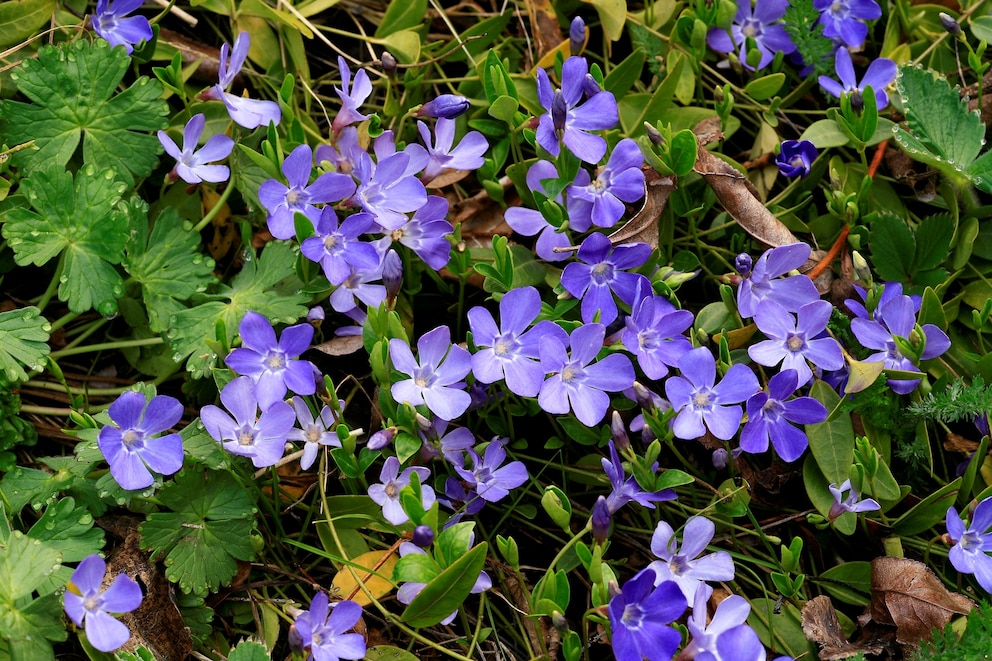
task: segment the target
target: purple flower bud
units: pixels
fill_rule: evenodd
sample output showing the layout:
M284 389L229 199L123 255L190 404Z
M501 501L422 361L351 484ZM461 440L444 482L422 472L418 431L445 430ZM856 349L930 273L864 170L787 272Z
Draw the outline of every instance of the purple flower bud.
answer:
M977 416L974 421L976 427L982 435L990 435L990 420L992 417L986 414L982 414Z
M961 34L961 27L959 23L949 15L941 11L938 15L941 24L949 34L956 37Z
M603 544L607 541L609 534L611 522L611 516L606 497L600 495L594 505L591 518L592 522L592 532L596 543Z
M590 98L603 91L598 82L591 74L587 73L583 80L583 93L586 97Z
M417 112L417 116L438 118L453 119L465 113L470 108L470 103L468 99L462 96L447 94L443 94L424 104Z
M727 465L728 461L728 453L726 449L722 448L714 450L711 457L711 461L714 468L718 470L724 469Z
M398 65L396 58L392 54L384 50L380 58L380 62L383 70L387 75L391 76L396 72Z
M551 617L552 623L556 630L561 633L566 633L569 629L568 622L564 615L560 611L554 610Z
M435 534L429 525L419 525L414 529L412 541L419 547L426 549L432 544L435 538Z
M618 451L627 450L630 446L630 441L623 420L618 411L613 410L611 418L611 435Z
M789 178L800 176L805 178L809 173L813 162L819 154L812 142L805 140L800 141L794 140L786 140L781 143L781 150L776 159L776 163L782 175Z
M735 267L739 274L743 276L749 275L752 269L753 263L751 256L746 253L740 253L735 259Z
M580 54L585 44L586 36L586 26L582 17L576 16L571 23L569 31L569 43L571 56L575 56Z
M371 450L379 450L391 444L397 432L397 428L392 427L381 430L373 434L369 439L367 443L367 448Z
M564 131L568 110L568 105L561 90L555 90L551 106L551 116L553 124L553 128L556 133Z
M307 321L318 328L323 320L325 319L325 312L321 306L314 306L307 312Z
M295 653L303 655L305 648L304 641L302 636L299 632L294 624L290 626L287 638L287 641L291 650Z
M402 284L403 265L401 260L395 250L390 249L385 256L383 262L382 279L386 289L387 299L391 301L395 299L399 292Z

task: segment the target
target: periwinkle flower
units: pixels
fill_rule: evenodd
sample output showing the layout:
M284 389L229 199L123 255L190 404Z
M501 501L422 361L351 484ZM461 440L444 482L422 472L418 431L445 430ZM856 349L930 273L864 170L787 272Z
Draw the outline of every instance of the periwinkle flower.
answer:
M619 455L612 440L609 443L610 459L601 458L601 464L610 481L612 489L606 500L607 509L611 514L617 512L621 507L629 502L636 502L645 507L654 509L654 502L674 500L677 496L673 489L667 489L657 492L649 492L642 489L633 476L627 477Z
M341 133L342 129L357 122L363 121L369 117L361 113L357 110L370 95L373 89L367 72L363 69L358 70L352 83L350 70L345 59L339 55L338 64L342 79L342 88L335 87L335 91L341 101L342 106L332 122L332 130L335 135Z
M327 206L322 209L315 229L316 233L302 242L300 249L302 254L309 259L320 264L331 285L341 285L348 277L353 269L376 269L380 263L380 256L374 245L360 240L361 235L372 230L375 223L373 217L366 213L358 213L350 215L339 225L337 214L332 207Z
M514 393L523 397L534 397L539 393L546 374L540 363L540 338L549 333L556 333L563 342L567 341L567 333L559 326L549 321L542 321L532 328L528 329L541 311L541 298L534 287L524 287L508 291L499 302L500 322L498 327L491 313L481 305L468 310L468 318L474 344L480 349L472 357L472 368L476 378L483 383L492 383L504 378L508 388Z
M156 436L176 425L182 417L183 407L177 399L163 395L154 396L149 403L143 393L128 390L109 406L108 415L117 426L105 426L99 431L98 446L109 463L111 474L121 487L128 490L142 489L152 485L155 479L149 469L164 475L170 475L178 471L183 465L183 447L180 435L176 433Z
M522 485L528 478L528 471L521 461L513 461L505 465L506 455L504 441L497 438L489 443L481 457L475 450L467 450L472 463L472 470L457 465L453 466L456 472L466 483L474 485L473 489L479 497L488 502L496 502L509 495L510 491Z
M357 269L352 267L349 275L332 293L329 300L333 309L344 314L351 314L357 307L356 300L361 302L370 307L377 307L385 301L387 296L387 288L382 284L376 283L383 279L383 272L387 259L375 269Z
M820 85L832 96L839 98L845 93L861 95L866 87L871 86L875 95L877 109L881 110L888 105L888 96L884 88L894 80L897 72L897 67L894 61L884 58L877 58L872 61L860 82L856 78L850 53L846 48L839 48L835 58L835 70L840 82L826 76L820 76L818 80Z
M788 0L759 0L752 9L751 0L738 0L738 8L729 34L726 28L712 28L707 35L707 45L717 52L726 53L739 49L739 59L743 67L749 70L755 70L747 61L746 43L748 38L752 38L761 56L756 69L762 69L768 66L774 58L776 51L788 55L797 49L783 26L779 22L789 5Z
M313 364L308 361L295 359L308 349L315 330L310 324L300 324L286 328L278 341L271 323L266 317L250 310L242 319L238 329L244 346L232 350L224 362L238 374L250 377L254 381L259 406L264 410L284 397L288 388L298 395L312 395L316 390Z
M815 300L800 307L796 318L771 299L758 306L754 316L757 327L768 339L750 346L747 353L758 364L769 367L782 363L782 371L792 369L797 372L799 387L806 384L814 377L807 361L823 370L840 370L844 365L843 353L838 342L826 333L826 327L834 307L827 301Z
M644 174L641 169L644 159L639 147L635 141L625 138L616 145L605 166L595 179L586 185L571 185L567 187L569 223L572 228L579 232L585 232L593 225L605 228L613 227L626 211L625 203L633 203L643 198L645 194Z
M299 427L291 430L287 435L288 440L304 442L304 450L299 464L304 471L308 469L314 464L320 446L341 447L341 441L333 430L338 421L336 415L327 404L323 406L318 416L314 416L306 402L301 397L294 397L292 401Z
M385 460L380 473L380 483L371 485L368 490L368 495L374 502L382 507L385 519L394 525L401 525L410 519L403 509L400 499L400 493L402 489L410 485L411 475L416 473L421 483L420 501L424 509L430 509L436 499L435 491L424 482L430 477L430 470L425 467L409 467L400 472L400 463L397 457L391 456Z
M947 509L946 524L949 538L955 542L948 554L948 558L957 571L968 574L974 574L982 588L987 592L992 593L992 558L987 553L992 550L992 498L986 498L975 507L967 529L954 506Z
M590 521L593 537L595 542L602 545L608 540L612 519L612 514L607 503L606 497L600 495L595 502L591 514Z
M673 423L672 430L677 438L691 440L703 436L708 430L718 439L729 440L737 433L743 413L741 407L732 405L743 402L760 389L757 379L752 371L744 364L733 364L718 384L714 385L716 378L716 367L714 359L708 348L700 347L686 353L677 361L681 376L669 377L665 383L666 396L678 414Z
M804 243L796 243L770 249L764 252L753 265L749 273L741 280L737 295L738 310L743 318L753 317L762 302L772 300L791 312L797 311L802 305L818 299L819 294L811 279L803 275L797 275L784 278L780 277L801 266L807 261L811 252L810 246Z
M125 613L138 609L143 598L140 586L131 577L120 573L106 590L101 590L106 570L106 562L99 556L94 554L83 559L74 571L63 597L64 610L77 627L85 627L86 638L95 649L109 653L123 646L130 639L131 634L127 626L113 617L111 613Z
M625 327L621 336L624 346L637 357L638 364L648 378L656 380L664 378L668 373L668 367L676 365L679 358L692 349L691 343L682 334L693 324L693 314L685 310L678 310L666 299L654 295L649 288L647 292L634 303L631 314L625 318Z
M805 178L810 172L812 165L818 154L816 147L809 140L786 140L781 143L780 151L775 161L781 174L788 178L794 178L798 176Z
M272 404L259 416L254 384L249 377L244 376L233 379L220 392L221 401L234 417L213 404L201 408L201 421L210 436L232 454L250 457L255 467L260 468L274 465L282 457L286 441L295 421L294 411L287 402L277 401Z
M197 184L203 181L214 183L226 181L230 175L230 169L224 165L210 165L211 162L226 159L234 148L234 140L225 134L215 135L208 139L202 148L196 149L205 124L205 115L200 113L193 116L184 127L183 138L183 146L182 151L165 131L158 131L158 138L166 152L177 162L170 174L172 178L180 178L189 184Z
M618 317L618 309L613 297L614 293L626 303L632 304L639 287L651 289L645 276L625 271L641 266L650 257L652 248L644 243L635 243L613 246L609 238L600 233L593 233L584 240L576 254L580 261L567 264L561 275L561 285L575 297L582 299L581 310L583 322L592 324L597 312L600 316L599 323L610 325Z
M236 39L232 48L225 42L221 48L218 69L219 83L201 94L201 98L208 100L218 100L224 103L232 120L244 128L252 129L272 123L278 125L281 118L281 111L278 104L272 101L251 99L235 95L226 91L231 85L241 70L247 57L250 45L250 37L248 32L241 32Z
M349 197L355 190L355 184L350 176L338 173L323 173L311 184L310 177L313 170L312 151L308 144L300 144L283 161L282 170L289 186L275 179L264 181L258 191L259 202L268 210L267 222L269 230L277 239L289 239L295 237L294 215L298 212L304 214L316 225L320 218L320 212L315 205L336 202Z
M427 165L428 157L426 151L418 145L409 145L406 150L381 157L377 164L366 151L358 154L352 175L358 180L357 188L349 203L373 215L378 225L386 232L401 228L408 220L406 213L418 210L427 202L427 193L423 183L415 175ZM376 149L386 134L377 139ZM410 148L415 146L419 152Z
M827 487L835 499L828 513L828 520L833 521L847 512L857 513L880 510L882 506L875 500L870 498L860 499L859 493L853 489L850 480L845 480L839 487L833 482ZM849 494L845 497L845 492Z
M548 261L562 261L569 258L567 252L556 252L556 248L561 249L569 247L571 243L567 232L556 227L547 220L540 211L519 206L514 206L505 211L505 221L515 232L527 236L539 236L534 247L538 256ZM529 169L526 176L526 182L529 190L546 194L542 181L558 179L558 173L553 163L543 160L538 160ZM588 173L580 168L574 184L582 186L588 183ZM560 204L562 200L560 195L553 199Z
M747 600L737 595L731 595L719 603L711 619L707 625L708 601L708 592L705 585L700 585L697 589L694 598L692 612L686 623L691 637L685 652L695 658L702 658L698 655L709 652L720 658L718 647L720 638L727 632L746 623L751 607ZM736 657L726 657L726 661L741 661Z
M733 560L727 551L718 551L702 556L715 533L715 524L704 516L693 516L688 519L684 528L681 548L679 548L674 529L664 521L659 521L651 541L651 550L659 560L653 561L649 566L658 574L654 584L659 585L666 581L675 581L687 601L695 598L697 590L703 584L707 599L713 590L704 581L727 581L733 579L735 572Z
M824 28L823 35L828 38L840 41L848 47L858 49L863 45L868 33L868 27L863 21L879 19L883 13L876 0L814 0L813 5L815 9L821 13L819 22Z
M470 107L470 102L466 97L452 94L442 94L422 105L416 114L421 117L429 117L447 120L452 120L468 111Z
M761 391L749 397L746 407L748 419L740 435L740 450L750 453L766 452L770 440L778 455L786 462L791 462L799 458L808 446L808 436L794 424L813 424L825 421L828 415L826 408L813 397L800 397L789 400L798 386L798 377L795 370L785 369L769 379L768 392Z
M319 591L311 601L310 609L300 614L295 620L294 629L300 638L299 643L304 650L309 649L308 661L338 661L339 659L356 660L364 658L367 652L364 636L358 633L346 633L355 627L362 615L363 609L358 603L350 600L336 602L331 610L327 595Z
M571 410L580 422L591 428L603 419L610 404L609 392L620 392L632 386L635 376L632 364L625 355L613 353L598 361L593 362L602 348L605 337L605 328L602 324L592 323L577 327L569 338L570 356L563 341L557 334L548 334L541 338L539 347L542 369L551 376L546 379L538 396L538 401L542 409L552 414L568 414Z
M608 607L613 652L617 661L642 661L645 657L651 661L671 661L681 642L681 636L670 624L683 614L687 606L687 600L673 581L658 581L652 568L646 568L625 583L620 592L611 599Z
M457 146L453 147L456 123L453 119L443 117L436 122L432 140L430 130L424 122L418 122L418 130L426 148L429 158L427 165L423 168L422 177L424 181L430 181L447 169L462 170L476 170L484 165L484 155L489 147L487 139L479 131L469 131L462 139Z
M373 242L379 253L384 255L392 243L397 242L412 250L424 263L434 270L440 270L448 264L450 258L451 244L446 237L452 233L453 227L446 217L448 210L448 200L440 196L429 196L426 201L407 222L395 229L386 232L384 237Z
M153 32L147 18L143 16L126 16L142 6L144 0L98 0L92 20L93 30L113 47L123 45L129 55L133 52L133 47L140 42L152 40Z
M391 387L391 395L399 403L407 402L415 406L425 404L432 413L445 420L454 420L466 411L471 402L471 397L464 389L464 379L471 369L471 356L464 348L451 344L450 329L446 326L440 326L421 336L417 341L418 357L414 358L409 346L404 340L390 339L389 348L394 367L411 378L395 382Z
M716 640L712 648L702 652L694 658L698 661L765 661L767 653L756 631L745 623L722 632ZM792 661L791 657L782 656L777 657L776 661Z
M569 57L562 66L562 88L554 91L546 71L538 68L537 77L538 96L542 106L547 112L540 117L536 136L538 144L554 157L560 153L559 138L573 154L585 162L598 163L605 154L607 146L602 137L588 133L588 131L610 129L616 125L619 117L616 101L612 93L603 91L597 93L583 102L584 79L588 71L588 64L583 57Z

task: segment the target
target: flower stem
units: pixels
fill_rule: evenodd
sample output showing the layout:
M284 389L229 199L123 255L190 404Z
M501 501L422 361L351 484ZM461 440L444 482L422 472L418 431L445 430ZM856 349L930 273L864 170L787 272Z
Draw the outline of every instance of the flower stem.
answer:
M193 229L193 232L198 233L202 231L205 227L211 223L214 218L225 205L234 188L233 184L229 182L227 186L222 193L214 206Z
M51 358L56 359L67 356L99 351L116 349L133 347L150 346L164 344L164 340L157 336L150 338L110 342L85 346L57 351L50 354Z
M43 311L57 291L64 266L65 260L65 252L63 251L60 256L54 273L47 289L37 301L36 306Z

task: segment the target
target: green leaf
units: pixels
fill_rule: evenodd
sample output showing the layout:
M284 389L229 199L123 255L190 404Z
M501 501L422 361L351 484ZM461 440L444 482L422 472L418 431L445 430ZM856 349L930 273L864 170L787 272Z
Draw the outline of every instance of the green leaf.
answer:
M904 514L892 524L893 534L902 537L917 535L944 521L947 509L955 503L955 498L961 486L962 480L960 477L929 495Z
M400 558L393 570L392 580L397 583L405 582L428 583L441 573L441 569L431 556L415 553L411 553Z
M938 161L960 169L968 167L979 154L985 134L985 128L977 111L969 111L966 100L941 77L936 77L933 73L914 66L902 66L896 78L897 89L903 101L909 131ZM903 129L896 131L896 139L902 143Z
M435 551L438 561L442 567L451 566L455 561L463 556L471 548L474 537L474 523L468 522L463 522L451 526L440 533L435 545Z
M239 643L228 655L228 661L270 661L271 658L264 645L257 641L247 640Z
M185 469L176 476L176 480L164 486L158 495L161 504L173 511L152 513L140 527L142 548L152 549L154 558L165 556L166 574L169 580L178 583L183 591L203 595L208 589L214 591L233 577L237 570L236 560L251 560L256 555L250 540L255 528L255 508L248 491L229 473L218 471L207 472L199 467Z
M130 185L137 178L147 176L156 165L161 146L153 131L166 128L168 108L162 98L163 88L159 82L143 76L122 92L115 94L132 60L122 49L109 47L106 41L82 39L59 47L47 46L39 50L37 57L24 59L20 68L11 74L19 90L34 103L5 101L0 111L5 120L4 138L11 145L33 140L39 149L18 151L12 159L14 164L34 171L55 164L66 167L82 141L84 162L100 172L118 176Z
M912 233L904 221L894 214L882 212L871 222L871 233L870 244L874 264L877 274L882 278L889 281L903 282L911 280L913 261L916 250L916 243Z
M604 80L604 89L612 93L619 99L625 96L630 89L640 77L647 55L643 50L638 49L633 52L611 70Z
M9 0L0 4L0 47L7 47L23 41L37 34L39 29L51 20L56 6L55 0Z
M61 561L59 552L15 530L0 547L0 638L7 642L11 658L34 659L45 659L54 658L49 641L60 641L66 639L66 632L61 620L60 600L56 594L50 593L33 600L29 599L37 587L59 568Z
M497 97L492 103L488 110L488 114L493 117L509 124L513 124L513 119L519 105L516 98L504 94Z
M148 312L149 326L156 334L168 330L171 316L187 307L182 304L195 294L205 291L215 280L212 274L215 261L199 252L200 235L191 231L191 225L180 218L174 209L168 208L157 219L149 236L147 222L134 222L135 230L128 239L123 264L128 273L142 285L142 297Z
M42 661L55 658L51 643L63 641L68 637L62 618L61 598L54 593L37 598L21 608L11 608L4 604L0 604L0 637L7 643L9 658L13 660L21 659L33 661Z
M850 142L850 138L844 133L834 119L823 119L812 123L803 133L799 139L811 141L817 148L821 150L833 147L844 147ZM890 138L892 135L895 125L891 120L882 117L878 119L878 125L867 145L873 145Z
M986 15L972 18L969 26L972 33L976 39L992 43L992 16Z
M938 214L924 219L916 228L915 233L916 250L914 264L914 271L922 271L936 268L948 257L950 242L954 233L954 222L949 214Z
M0 313L0 369L5 370L7 383L12 384L27 380L28 376L22 365L33 371L42 369L50 348L47 342L49 337L50 325L45 317L41 316L39 308L27 307Z
M64 253L64 263L58 292L60 300L67 301L70 311L82 313L94 308L102 314L109 315L117 313L117 298L123 294L123 280L114 266L120 263L130 223L124 206L119 205L120 197L126 187L115 179L112 170L98 170L96 165L89 163L74 176L59 165L52 165L35 173L21 183L21 187L34 211L23 208L11 209L4 217L3 234L14 251L17 265L43 265L60 253Z
M385 645L377 645L367 649L365 659L368 661L418 661L419 657L415 656L407 651L396 647Z
M403 612L401 619L410 626L417 628L436 625L461 606L470 593L483 568L489 543L483 542L470 550L425 586L421 592L415 597Z
M583 0L583 2L593 5L597 12L601 21L604 32L607 38L612 41L616 41L620 39L626 19L627 14L626 9L626 3L622 0Z
M196 379L206 377L216 362L217 356L211 344L218 321L223 321L227 342L233 341L243 315L250 310L265 316L274 323L293 323L306 314L309 296L302 291L302 284L293 274L296 255L289 243L271 242L264 249L260 257L246 260L241 272L233 280L230 286L221 286L216 294L210 295L211 299L227 299L227 303L216 300L210 300L188 309L180 310L170 319L168 335L174 351L173 358L177 363L192 354L186 366Z
M870 603L868 596L871 591L871 563L867 561L848 561L825 570L816 578L811 581L820 587L829 595L845 603L857 606L866 606Z
M806 431L809 441L809 447L818 467L828 482L838 484L847 480L850 467L853 461L854 447L854 431L849 412L841 412L837 416L822 423L806 425ZM829 410L833 412L841 398L824 382L816 380L809 393Z
M992 193L992 149L980 157L966 169L966 172L976 187L988 193Z
M77 562L88 556L100 552L104 543L104 535L102 530L94 527L94 518L85 507L77 507L72 497L62 499L48 507L43 515L31 528L27 533L29 537L43 542L45 547L60 554L63 562ZM41 594L49 593L66 584L71 575L71 569L64 566L33 586Z
M23 507L29 503L40 509L41 504L49 500L57 492L68 487L73 478L65 471L60 471L53 474L46 471L17 466L4 475L0 483L0 494L3 500L10 508L9 515L17 515Z
M744 91L755 100L761 101L766 100L776 94L782 87L785 81L785 74L780 72L770 74L754 79L747 84Z
M427 0L391 0L379 26L375 32L375 37L382 38L402 30L419 27L423 24L428 4Z

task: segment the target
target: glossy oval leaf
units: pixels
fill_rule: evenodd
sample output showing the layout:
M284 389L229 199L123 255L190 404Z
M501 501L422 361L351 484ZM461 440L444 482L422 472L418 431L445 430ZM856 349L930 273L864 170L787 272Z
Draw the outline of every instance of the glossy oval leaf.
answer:
M484 565L489 543L483 542L472 549L425 586L423 590L414 598L404 611L401 618L408 625L417 628L436 625L461 606L470 593Z
M853 461L854 445L854 432L850 414L841 411L833 418L821 423L805 426L810 449L820 470L828 482L839 484L846 480ZM841 399L828 384L816 380L809 393L832 413Z

